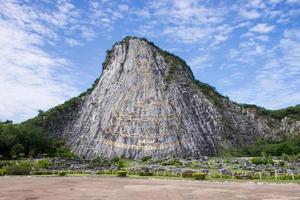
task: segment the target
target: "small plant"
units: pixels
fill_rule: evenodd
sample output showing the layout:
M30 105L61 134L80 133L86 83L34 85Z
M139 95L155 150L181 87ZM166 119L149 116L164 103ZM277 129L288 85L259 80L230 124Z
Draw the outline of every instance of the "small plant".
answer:
M206 176L206 174L204 173L196 172L192 174L192 177L197 180L205 180Z
M195 173L191 170L187 170L183 172L182 175L183 178L193 178L193 173Z
M65 176L66 174L67 173L63 171L59 171L58 174L58 176Z
M126 177L127 175L127 171L124 170L120 170L116 172L117 176L120 177Z

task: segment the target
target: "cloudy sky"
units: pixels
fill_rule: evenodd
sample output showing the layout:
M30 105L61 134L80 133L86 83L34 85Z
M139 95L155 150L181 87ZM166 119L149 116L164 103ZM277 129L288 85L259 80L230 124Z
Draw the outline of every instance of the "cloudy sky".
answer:
M180 56L191 66L197 79L215 86L218 91L237 102L255 104L272 109L281 108L300 103L300 0L238 0L234 1L202 0L162 0L158 1L150 0L146 1L122 0L117 1L101 0L80 1L76 0L0 0L0 120L13 119L16 123L36 115L39 109L46 110L86 90L99 75L106 50L110 48L117 41L128 35L145 37L160 47Z

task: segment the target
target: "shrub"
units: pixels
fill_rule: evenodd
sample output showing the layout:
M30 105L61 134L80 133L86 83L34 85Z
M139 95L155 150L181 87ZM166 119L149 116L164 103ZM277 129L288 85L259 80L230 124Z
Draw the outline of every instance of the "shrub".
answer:
M183 172L182 175L183 178L193 178L193 173L195 173L191 170L187 170Z
M196 172L192 174L192 177L197 180L205 180L206 176L206 174L204 173Z
M145 171L141 171L143 172L139 172L139 176L153 176L153 172Z
M6 169L6 171L7 175L30 175L31 168L26 166L18 165L14 165L12 166L8 166Z
M251 159L251 162L254 164L258 165L265 164L263 165L270 164L274 164L274 162L271 158L259 157L255 157Z
M66 174L67 173L63 171L59 171L58 174L58 176L65 176Z
M296 174L295 176L294 174L294 179L296 180L300 180L300 174Z
M243 174L237 173L236 175L235 173L235 178L238 179L243 180L247 180L252 179L252 175L247 174Z
M106 173L102 170L97 170L96 173L96 175L100 175Z
M50 175L54 173L51 171L36 171L32 173L35 175Z
M0 169L0 176L2 176L6 175L6 169L2 168L4 169Z
M116 172L117 176L120 177L125 177L127 175L127 171L123 170L120 170Z
M41 159L43 160L39 160L37 163L37 168L42 169L47 169L51 164L51 162L47 159Z

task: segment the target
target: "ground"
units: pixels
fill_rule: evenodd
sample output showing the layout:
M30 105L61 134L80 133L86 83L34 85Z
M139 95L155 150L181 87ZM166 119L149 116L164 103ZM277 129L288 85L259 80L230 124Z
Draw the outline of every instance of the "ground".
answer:
M118 178L74 177L46 177L28 176L24 177L14 176L7 176L5 177L0 177L0 200L32 200L36 199L51 200L85 200L124 199L148 200L149 199L161 200L168 199L176 200L183 199L207 199L212 200L217 199L228 200L236 199L255 200L261 199L268 200L293 200L300 199L300 185L294 184L262 184L246 182L245 183L229 182L219 182L180 180L143 179Z

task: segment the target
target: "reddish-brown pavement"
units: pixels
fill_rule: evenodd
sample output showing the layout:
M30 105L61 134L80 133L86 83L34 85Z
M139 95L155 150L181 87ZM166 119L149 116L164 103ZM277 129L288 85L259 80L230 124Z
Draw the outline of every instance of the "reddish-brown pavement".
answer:
M117 200L123 199L138 200L164 200L169 199L173 200L186 199L215 200L213 199L227 200L231 199L246 200L300 200L300 185L292 184L256 184L254 183L220 182L173 180L143 179L116 178L82 177L32 177L28 176L24 177L14 176L8 177L0 177L0 200L33 200L37 199L46 200L102 200L106 199Z

